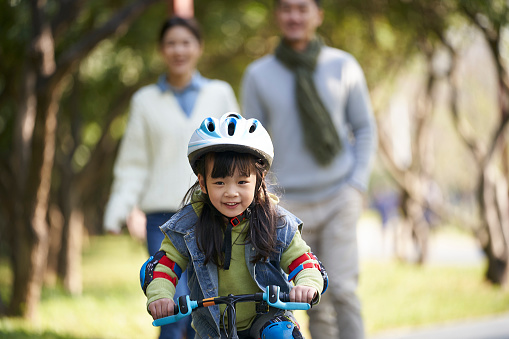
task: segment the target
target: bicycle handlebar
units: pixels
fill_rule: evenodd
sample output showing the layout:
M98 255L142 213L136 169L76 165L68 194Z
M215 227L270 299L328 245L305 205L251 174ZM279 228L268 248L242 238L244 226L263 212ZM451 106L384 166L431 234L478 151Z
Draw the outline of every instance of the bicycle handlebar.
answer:
M173 323L191 314L194 309L201 307L205 307L227 303L232 300L236 302L245 302L250 301L259 302L264 301L270 306L286 310L308 310L312 306L308 303L294 302L290 302L289 294L281 292L279 286L271 285L266 287L266 292L246 295L230 295L226 297L218 297L199 300L190 300L189 296L187 295L179 297L178 302L174 307L174 315L157 319L152 322L152 326L161 326Z
M161 326L176 322L181 319L191 314L192 310L198 307L197 301L191 300L188 295L179 297L178 306L177 303L174 307L174 315L161 318L154 320L152 323L153 326ZM186 301L180 305L181 304L180 300L184 297Z

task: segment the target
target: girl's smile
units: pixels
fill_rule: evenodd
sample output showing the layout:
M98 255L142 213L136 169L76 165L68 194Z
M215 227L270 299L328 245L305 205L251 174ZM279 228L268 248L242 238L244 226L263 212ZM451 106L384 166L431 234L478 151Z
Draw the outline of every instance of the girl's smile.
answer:
M240 204L236 203L226 203L227 207L230 208L234 208Z

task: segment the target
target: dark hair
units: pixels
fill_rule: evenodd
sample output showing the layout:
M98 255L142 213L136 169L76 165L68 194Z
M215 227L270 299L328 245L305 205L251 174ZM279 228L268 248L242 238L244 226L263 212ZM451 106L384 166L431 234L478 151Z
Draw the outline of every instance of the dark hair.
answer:
M321 7L321 0L314 0L314 1L318 7ZM282 0L275 0L276 5L279 5L281 1Z
M172 28L177 26L181 26L187 28L196 38L201 44L202 40L201 30L198 23L195 19L188 19L176 16L174 16L164 21L162 26L160 30L159 39L159 43L162 43L164 36L168 30Z
M198 159L196 166L197 172L206 178L206 163L210 158L213 162L211 177L217 178L233 176L237 170L243 175L251 176L251 171L255 170L256 178L255 195L250 210L249 229L246 237L245 244L250 243L255 249L257 254L252 261L253 263L262 259L267 259L275 250L276 244L276 225L278 217L277 212L269 197L265 181L266 169L263 161L250 154L233 152L210 152ZM205 254L205 265L210 261L219 267L223 266L225 257L223 249L223 234L226 227L224 217L212 204L208 195L203 192L201 201L195 201L203 203L203 208L196 227L196 239L199 250ZM194 193L200 189L199 182L197 181L186 194L182 204L189 203Z

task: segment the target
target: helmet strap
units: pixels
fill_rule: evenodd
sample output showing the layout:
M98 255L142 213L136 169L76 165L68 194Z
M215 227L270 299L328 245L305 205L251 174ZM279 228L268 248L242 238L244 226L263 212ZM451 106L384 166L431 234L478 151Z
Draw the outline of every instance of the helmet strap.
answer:
M230 264L231 260L232 246L232 229L238 225L244 220L250 217L251 213L249 206L244 212L237 216L228 219L228 221L224 236L223 247L222 249L225 254L225 259L223 268L228 271Z

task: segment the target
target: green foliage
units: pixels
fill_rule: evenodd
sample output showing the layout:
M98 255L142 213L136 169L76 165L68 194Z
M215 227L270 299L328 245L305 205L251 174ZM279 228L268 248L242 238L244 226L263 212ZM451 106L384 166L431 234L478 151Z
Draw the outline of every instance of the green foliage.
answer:
M486 1L478 0L458 0L459 6L475 16L477 16L476 20L478 20L482 27L489 29L493 29L497 30L508 23L509 5L507 1L499 0Z
M125 96L126 92L156 80L158 74L164 71L163 66L157 59L157 36L161 22L161 13L166 13L166 4L162 2L148 9L141 18L127 28L127 33L119 37L115 36L104 40L82 62L72 80L68 81L66 91L62 101L59 125L59 135L61 142L67 146L61 148L63 158L71 158L74 171L78 172L87 164L90 154L94 149L103 134L109 134L108 128L112 128L110 137L118 142L122 135L130 96ZM97 2L98 9L92 6L78 21L87 26L94 27L99 23L106 14L100 11L102 2ZM120 120L109 127L108 122L115 117L113 112L120 107L124 107L120 114ZM103 165L111 167L112 159Z
M229 82L237 93L240 85L240 79L247 64L257 58L271 51L272 47L267 39L275 34L275 28L268 25L272 14L269 7L270 1L239 1L235 2L213 1L195 1L195 14L203 29L205 45L205 52L199 66L201 72L207 77L221 79Z
M325 14L325 21L320 31L331 45L345 50L355 56L363 68L369 85L372 89L378 84L385 81L396 71L407 65L413 55L418 54L420 45L429 39L429 25L443 26L443 19L429 9L434 5L442 6L441 2L424 0L408 2L352 1L332 1L324 4Z
M19 74L23 68L23 64L21 63L27 50L26 43L29 39L30 29L30 19L27 1L20 1L11 0L0 2L0 30L2 33L0 40L0 147L0 158L5 158L10 146L13 136L13 127L15 115L16 99L18 95L20 77L16 75Z

